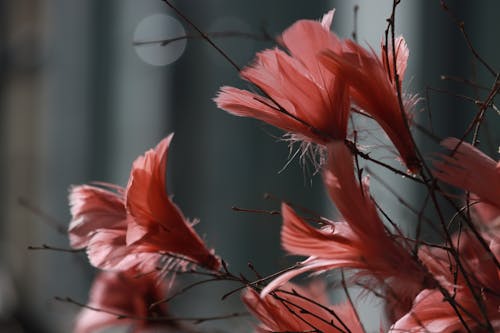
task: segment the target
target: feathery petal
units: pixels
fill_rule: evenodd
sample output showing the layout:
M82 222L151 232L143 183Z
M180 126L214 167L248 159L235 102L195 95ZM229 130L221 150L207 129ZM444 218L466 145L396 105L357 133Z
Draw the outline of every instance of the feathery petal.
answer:
M497 239L490 233L483 233L483 237L489 246L492 253L487 252L474 235L470 232L464 231L453 236L452 241L454 247L460 255L460 269L453 257L445 250L441 248L432 248L428 246L422 246L419 250L419 257L444 288L453 296L452 302L456 303L460 315L472 332L486 332L484 324L486 323L485 314L495 331L500 328L500 314L498 310L500 306L500 272L491 255L500 256ZM456 332L463 328L462 322L454 309L439 290L424 290L415 300L412 310L395 324L392 331L405 330L412 332L425 332L429 331L444 332Z
M73 186L70 190L69 199L72 218L68 230L71 247L78 249L86 247L95 230L103 228L110 229L122 228L126 227L126 212L122 195L111 191L110 190L88 185L83 185L79 186Z
M337 223L326 226L319 230L312 227L308 224L295 213L291 207L283 203L281 208L283 219L283 226L281 232L281 240L283 248L291 253L300 255L322 257L333 257L344 253L352 253L352 241L356 239L356 235L352 231L348 225L344 223Z
M349 90L342 76L336 77L324 69L316 59L316 53L325 48L338 52L342 47L342 42L332 33L328 29L333 17L333 12L329 12L323 18L322 22L307 20L300 20L285 31L280 39L282 45L289 50L290 55L278 49L269 49L257 54L255 63L242 71L241 76L246 80L254 84L267 94L268 98L233 88L223 87L215 99L218 107L236 115L256 118L277 127L294 134L302 140L323 145L334 139L344 139L347 134L347 127L350 101Z
M167 317L167 313L166 304L157 305L152 311L149 307L153 302L163 299L165 297L168 287L166 282L159 282L155 277L150 274L144 275L139 275L138 271L130 270L122 272L101 272L96 278L92 286L89 296L88 306L103 311L96 311L86 308L81 311L76 320L74 331L76 333L89 333L96 332L107 327L125 325L132 325L137 328L158 327L173 327L172 323L162 323L159 321L148 321L147 317Z
M343 52L336 52L326 49L319 54L318 58L322 65L334 75L343 77L351 89L351 97L356 104L375 119L386 133L395 146L406 165L413 172L417 172L420 168L420 163L415 151L411 135L400 108L398 97L393 74L391 77L386 64L371 51L366 50L353 41L346 41ZM398 38L397 62L399 76L404 75L408 53L406 44L402 38ZM411 112L416 99L410 98L402 101L406 118L411 119Z
M444 298L441 292L437 290L424 289L416 298L414 305L411 311L396 322L391 328L390 333L406 332L419 333L437 332L446 333L465 332L464 325L453 308ZM477 321L482 319L477 305L472 298L461 290L457 290L453 301L459 305L459 311L462 319L472 332L487 332L488 330L484 328L484 320L482 323L482 330L480 325ZM500 315L498 309L498 296L496 302L491 302L487 309L487 312L490 323L495 332L500 329ZM470 315L474 315L473 319Z
M484 232L481 236L489 247L489 253L471 232L463 231L461 233L453 235L452 240L453 246L460 255L460 262L463 269L459 269L455 260L445 249L426 246L420 246L418 257L426 266L433 275L440 281L442 285L451 288L462 285L466 286L464 275L465 273L469 280L473 281L473 286L479 290L484 289L490 290L500 295L500 283L499 276L500 272L491 255L499 256L497 245L499 239L489 232Z
M359 322L355 312L350 303L346 303L332 306L325 304L324 290L320 293L314 292L313 288L306 289L290 283L271 295L260 296L254 289L247 288L243 294L242 298L244 303L253 315L261 321L260 331L267 332L294 332L309 331L315 328L324 333L335 332L345 332L347 327L351 333L364 332L362 326ZM332 311L340 318L341 322L330 312ZM293 295L286 292L294 293ZM293 311L295 315L290 312Z
M455 138L447 138L440 143L454 153L450 156L442 154L440 156L442 160L434 162L435 171L434 175L442 181L470 192L479 198L480 202L472 207L479 213L485 223L492 221L500 215L500 169L495 161L470 144L459 140Z
M143 226L144 230L135 225L133 231L143 237L129 236L129 240L139 245L146 245L154 247L160 252L169 252L178 254L188 257L208 269L217 270L220 266L220 260L209 250L179 209L166 194L166 185L165 176L168 150L173 134L171 134L160 142L154 149L150 150L135 160L131 172L129 183L126 190L126 206L130 214L138 225Z
M329 30L333 21L334 9L324 15L320 23L310 20L299 20L283 32L281 38L281 42L285 48L289 50L292 56L300 61L312 73L315 78L328 78L332 76L323 74L324 70L316 58L317 53L323 49L328 49L338 53L342 48L342 43L338 37Z
M135 244L130 246L126 244L126 230L98 229L90 240L87 247L87 254L92 265L101 269L122 271L135 268L147 273L155 271L158 263L163 254L157 252L157 248L146 245L139 245Z
M402 36L398 36L400 37L395 38L396 62L396 66L400 84L403 82L406 70L408 58L409 58L409 50L407 46L406 42ZM381 47L382 51L381 58L386 71L394 81L394 58L391 45L388 46L388 51L386 56L386 50L383 45ZM386 64L388 59L388 65Z
M334 142L327 147L329 151L327 165L323 174L324 182L331 198L340 213L358 235L368 235L377 242L386 238L387 236L384 226L378 215L377 210L372 200L369 192L366 186L360 186L357 182L355 176L353 157L351 153L343 142Z
M189 259L206 268L218 271L221 261L207 248L190 223L166 194L166 175L167 153L173 134L164 139L153 149L136 159L133 165L128 185L125 190L113 185L103 184L107 189L84 185L71 188L70 196L71 210L73 216L69 230L72 247L87 248L89 259L93 265L102 269L123 270L134 268L148 272L156 269L156 265L164 255L173 254ZM165 269L169 267L186 267L182 259L171 260L167 259Z
M221 88L217 97L215 100L219 108L221 108L237 116L248 117L252 117L260 120L290 132L297 132L308 133L307 137L315 135L307 126L293 118L283 113L278 111L279 107L275 105L272 101L264 97L251 93L247 91L231 87L226 86Z
M126 205L127 209L140 225L148 225L158 223L167 224L169 219L174 213L175 209L168 199L166 192L166 183L165 179L168 148L173 137L173 134L171 134L161 141L155 148L148 151L142 156L139 156L133 163L126 191ZM170 203L165 205L166 201Z
M332 23L335 11L335 9L333 9L324 14L321 20L321 24L326 30L330 30L331 28Z
M320 272L342 267L358 270L357 277L368 278L375 288L388 288L387 298L391 313L398 317L408 311L415 296L429 283L424 269L416 262L405 248L387 234L366 186L359 186L355 178L353 157L343 142L334 142L328 145L329 154L324 176L325 183L332 199L347 223L336 223L326 226L319 230L312 228L287 205L282 205L283 226L281 235L283 248L294 254L310 256L296 268L281 275L268 284L262 291L261 296L265 295L294 277L305 272Z

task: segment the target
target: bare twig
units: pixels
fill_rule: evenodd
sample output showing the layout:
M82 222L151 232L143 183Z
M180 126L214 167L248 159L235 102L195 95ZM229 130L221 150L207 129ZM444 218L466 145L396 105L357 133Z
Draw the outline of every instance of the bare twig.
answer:
M28 246L27 249L30 250L48 250L60 252L76 253L83 252L86 250L84 249L74 249L62 248L51 246L44 244L40 245L42 246Z
M489 64L484 60L474 47L467 32L465 28L465 23L461 20L457 18L457 17L449 7L445 0L440 0L441 6L445 12L449 14L452 19L457 25L463 36L469 49L475 58L489 71L492 76L497 77L499 73Z
M19 197L18 200L19 204L29 210L37 216L41 218L42 221L54 229L60 234L67 235L67 229L64 224L59 221L45 212L41 209L30 202L27 198L23 197Z
M237 312L228 314L205 317L176 317L154 316L136 316L110 310L95 307L76 301L69 297L60 297L56 296L54 299L60 302L72 304L77 306L83 308L89 309L97 312L106 313L116 317L118 319L127 319L140 321L163 322L167 323L172 322L187 321L192 322L195 324L200 324L204 322L220 320L244 316L248 316L250 314L246 312L238 313Z
M251 33L238 31L223 31L219 32L208 32L205 34L211 38L243 38L261 41L275 41L270 35L266 33L258 34ZM133 44L135 46L145 46L149 45L160 44L160 46L166 46L174 42L183 40L192 39L202 38L203 40L203 35L193 34L187 34L181 36L165 39L152 40L138 41L134 41Z

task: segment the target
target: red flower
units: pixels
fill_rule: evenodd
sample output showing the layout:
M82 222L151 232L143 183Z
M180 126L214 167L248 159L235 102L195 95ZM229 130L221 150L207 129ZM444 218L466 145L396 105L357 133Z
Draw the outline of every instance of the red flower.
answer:
M161 326L165 328L174 326L175 324L166 320L162 322L160 318L166 319L168 315L165 302L150 309L151 304L164 298L168 290L166 282L161 282L152 274L140 274L136 271L131 270L121 272L101 272L94 281L89 296L88 308L84 308L77 317L74 330L75 333L90 333L99 331L104 328L114 326L126 325L134 327L133 332L146 332L148 328Z
M71 188L70 195L71 212L73 217L69 227L69 233L70 243L73 248L79 249L86 248L89 259L93 266L103 269L126 270L136 267L144 271L154 271L161 256L154 248L142 246L127 246L126 239L127 229L131 219L125 208L124 199L124 189L111 185L101 183L102 188L86 185L75 186Z
M71 212L73 217L69 228L70 240L73 247L78 248L86 247L91 263L99 268L124 270L136 266L153 269L156 262L162 255L173 254L185 257L208 269L219 270L220 260L208 249L179 209L166 194L165 174L168 148L173 135L170 135L159 143L156 148L147 152L133 163L129 183L126 189L112 185L104 185L115 190L115 192L88 185L72 187L70 195ZM170 259L172 264L185 264L185 262Z
M247 288L242 297L243 301L252 314L262 322L259 328L259 332L304 332L315 330L326 333L335 332L347 332L358 333L365 332L356 314L355 310L349 302L331 306L327 306L326 292L323 287L318 293L313 291L314 288L305 289L293 284L289 283L279 290L270 295L262 297L253 289Z
M283 225L281 237L283 247L292 254L309 256L297 269L286 272L271 282L263 291L263 296L303 272L320 272L342 267L359 270L356 278L362 278L364 282L370 283L370 287L387 289L388 311L398 318L410 309L413 299L428 283L425 272L412 257L406 248L387 233L369 193L367 183L362 188L356 182L352 155L342 142L335 142L329 145L329 158L324 175L324 180L332 199L345 221L328 224L319 230L310 226L287 205L282 205Z
M488 321L495 332L500 330L500 271L491 256L478 241L475 236L468 232L463 232L453 237L453 244L460 256L461 270L457 265L454 258L445 249L422 246L419 251L419 257L436 278L452 297L448 302L440 290L426 289L417 296L411 311L395 323L390 332L394 333L403 331L414 332L465 332L464 321L471 332L489 332L486 321ZM493 255L500 259L500 250L498 239L489 234L483 234L483 238L486 240ZM449 301L456 305L455 310Z
M261 89L268 97L231 87L222 87L215 101L219 107L235 115L256 118L293 134L295 139L310 141L321 144L325 144L333 139L343 140L346 136L350 101L347 88L343 78L336 77L324 69L316 59L316 54L325 48L338 53L343 46L337 36L329 31L334 11L330 11L323 18L321 23L309 20L300 20L285 31L280 39L284 47L288 49L290 55L278 49L268 49L258 54L255 63L241 72L241 76Z
M416 299L412 311L407 314L395 323L389 332L394 333L403 332L420 333L436 332L445 333L466 332L464 325L453 308L443 297L440 291L426 289L419 294ZM459 311L468 328L475 333L488 332L487 328L482 327L473 319L466 314L466 312L471 313L477 318L482 319L481 315L478 310L478 306L470 295L464 294L463 290L459 290L456 294L453 301L460 305L460 307L467 311ZM491 325L496 333L500 329L500 318L498 315L498 303L496 309L494 306L487 309Z
M403 112L409 120L413 117L411 113L417 98L403 98L403 111L400 107L394 73L392 50L386 57L384 47L380 58L372 51L368 51L353 41L346 41L342 52L335 52L326 48L318 57L323 66L334 75L343 77L350 88L350 95L354 102L365 112L374 118L387 134L399 152L407 167L413 172L417 172L420 168L420 163L415 151L411 136ZM399 37L395 41L397 71L400 84L403 80L409 52L403 37ZM388 67L386 58L390 59Z
M500 223L500 162L496 162L473 146L465 142L461 142L455 138L446 138L441 144L454 152L451 156L441 154L442 161L433 163L436 169L435 176L447 183L465 190L472 192L471 199L476 202L472 207L478 214L482 222L488 224L496 224Z

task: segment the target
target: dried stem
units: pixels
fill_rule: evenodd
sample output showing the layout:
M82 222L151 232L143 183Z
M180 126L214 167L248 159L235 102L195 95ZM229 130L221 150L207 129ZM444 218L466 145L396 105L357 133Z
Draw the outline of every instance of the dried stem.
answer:
M51 246L44 244L40 245L42 246L28 246L27 249L30 250L48 250L62 252L74 253L85 252L85 249L73 249L63 248Z
M221 31L219 32L209 32L205 33L207 37L214 38L242 38L255 40L260 41L276 41L266 31L261 34L257 34L245 32L237 31ZM192 39L205 38L201 35L195 34L188 34L172 38L155 40L135 41L133 43L134 46L145 46L149 45L160 44L160 46L166 46L174 42L184 40Z
M176 317L154 316L135 316L124 313L117 312L95 307L76 301L69 297L60 297L56 296L54 299L60 302L72 304L77 306L83 308L89 309L93 311L110 314L111 315L116 316L117 319L127 319L140 321L144 321L172 323L182 321L187 321L192 322L195 324L200 324L209 321L213 321L245 316L250 314L246 312L238 313L237 312L228 314L205 317Z

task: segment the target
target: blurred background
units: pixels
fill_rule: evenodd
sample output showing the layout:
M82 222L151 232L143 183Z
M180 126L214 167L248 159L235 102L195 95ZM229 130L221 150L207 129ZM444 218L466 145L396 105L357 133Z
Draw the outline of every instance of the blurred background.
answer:
M291 156L287 143L278 141L282 133L257 121L233 117L216 108L212 100L221 85L246 87L234 69L207 42L195 37L161 46L157 45L134 46L133 42L164 39L197 34L160 0L15 0L0 0L0 154L4 159L0 169L0 332L69 332L78 307L54 301L54 296L71 297L84 303L95 271L88 265L85 255L48 251L29 251L27 247L45 244L65 248L69 246L64 231L70 219L67 198L69 185L103 181L126 186L132 161L171 132L175 132L168 165L168 190L187 217L202 219L197 229L211 247L229 263L232 271L248 273L247 262L252 262L261 274L270 274L297 260L285 256L279 245L280 217L234 211L230 208L278 209L283 198L334 218L335 213L313 168L301 166L297 158L288 163ZM483 97L487 91L451 80L441 80L442 75L474 80L489 88L494 80L473 58L457 26L437 1L403 1L398 10L396 22L398 32L406 37L410 50L409 70L406 75L405 90L423 97L417 108L416 121L429 129L430 123L441 138L462 133L475 114L476 106L452 94ZM254 34L275 36L300 18L318 19L330 8L336 7L333 30L343 38L350 38L354 26L353 7L359 5L357 31L359 43L378 50L392 5L392 1L269 1L185 0L176 2L179 9L205 32L239 31ZM475 48L494 68L499 69L500 50L498 17L500 6L498 1L451 1L447 3L465 24ZM190 292L170 307L178 315L211 315L232 312L240 304L237 295L221 303L220 296L232 287L213 285ZM256 51L275 46L273 42L251 38L227 37L214 39L236 63L243 66L251 61ZM414 233L416 217L408 212L384 186L373 180L373 194L409 234ZM376 169L370 165L397 193L420 209L426 205L416 188L401 178ZM491 135L482 136L482 149L497 159L499 121L485 124ZM435 142L416 130L417 138L427 153L438 149ZM252 331L247 319L230 321L231 330ZM381 154L390 163L399 167L392 157ZM217 327L229 327L227 323L211 323ZM264 193L271 193L274 199L264 199ZM374 329L380 325L375 314ZM371 137L377 143L384 139Z

